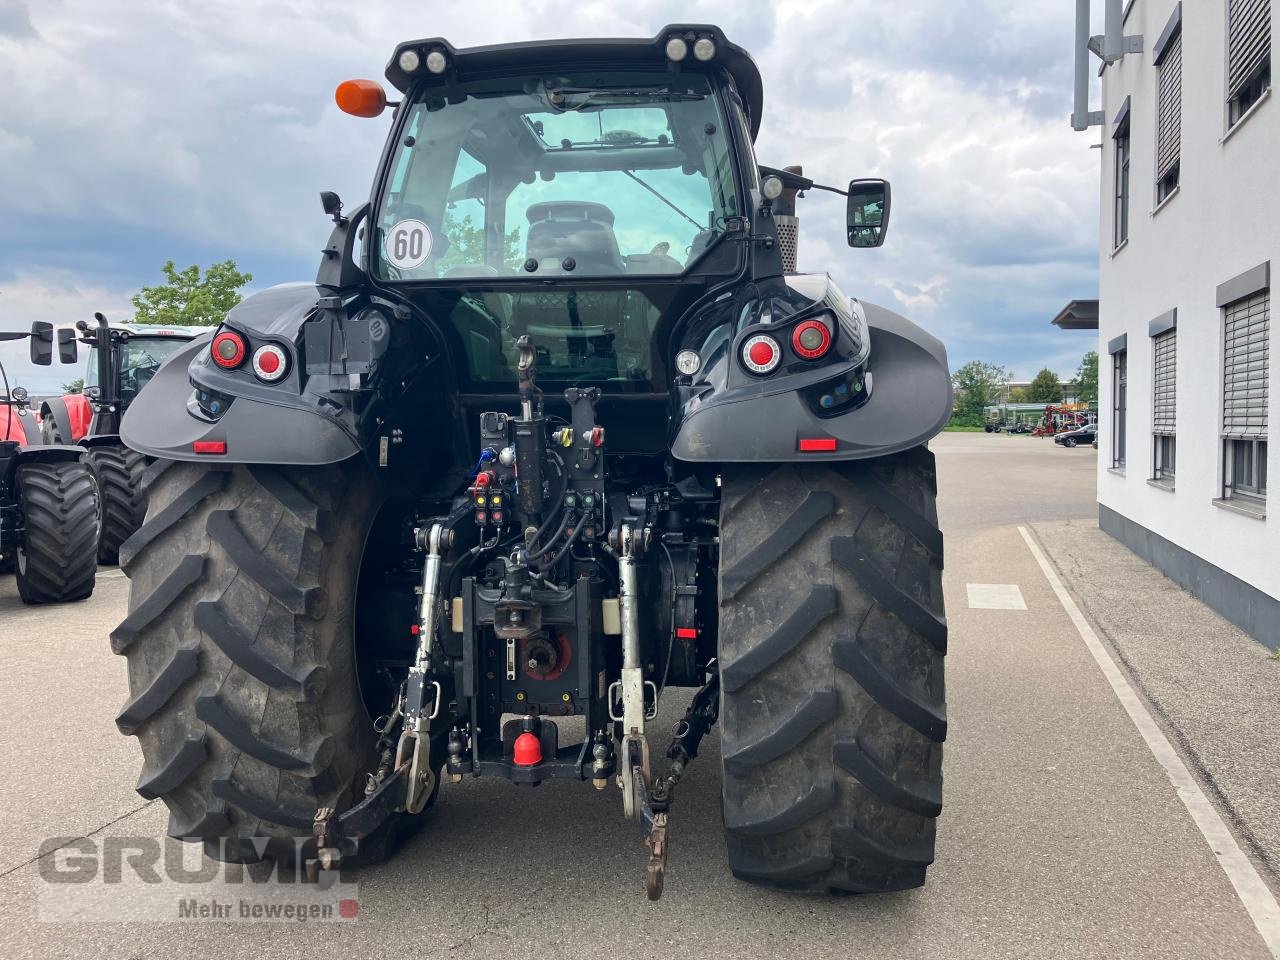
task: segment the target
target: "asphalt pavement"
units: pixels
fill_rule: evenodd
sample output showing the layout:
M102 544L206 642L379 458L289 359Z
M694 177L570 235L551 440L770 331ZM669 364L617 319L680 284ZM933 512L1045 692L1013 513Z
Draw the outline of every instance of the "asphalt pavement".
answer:
M110 653L106 635L126 610L127 583L116 570L103 570L91 601L53 608L23 608L8 577L0 579L0 784L0 957L175 957L418 956L924 958L1264 958L1273 956L1177 791L1107 681L1018 529L1094 517L1094 450L1055 448L1047 439L947 433L933 442L939 464L950 641L945 789L936 860L925 888L904 894L835 898L800 897L750 887L731 878L725 862L719 810L718 738L710 737L682 786L672 822L666 894L656 905L644 899L645 850L615 791L553 781L533 791L486 779L446 785L428 822L397 859L384 866L345 872L358 886L358 920L346 923L165 922L151 913L121 923L70 916L85 885L49 883L47 864L67 851L37 859L42 841L89 836L94 850L108 837L159 837L165 830L166 810L132 791L141 765L135 742L117 734L112 720L126 697L125 663ZM655 750L688 701L685 695L666 702L651 739ZM214 893L237 888L219 880Z

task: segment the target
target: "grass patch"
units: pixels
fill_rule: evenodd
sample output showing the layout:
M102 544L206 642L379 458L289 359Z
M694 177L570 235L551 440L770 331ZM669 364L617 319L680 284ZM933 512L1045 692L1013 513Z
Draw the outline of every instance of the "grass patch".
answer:
M944 428L944 432L984 432L984 428L979 426L959 425L948 425Z

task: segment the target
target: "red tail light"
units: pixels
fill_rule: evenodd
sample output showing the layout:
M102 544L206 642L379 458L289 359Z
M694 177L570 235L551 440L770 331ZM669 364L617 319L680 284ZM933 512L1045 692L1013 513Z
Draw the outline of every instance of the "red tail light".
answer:
M742 348L742 361L747 368L756 374L767 374L776 369L781 360L781 351L778 343L771 337L764 335L758 335L752 337L745 342Z
M793 349L797 355L806 360L817 360L826 354L832 345L832 336L827 326L819 320L811 319L798 324L792 333L791 344Z
M256 377L265 382L275 382L284 378L288 371L288 359L283 349L274 344L265 344L255 351L252 360L253 371Z
M232 369L241 365L245 359L246 351L246 345L244 339L237 332L225 330L214 336L210 349L212 358L216 364L226 369Z
M225 455L227 451L227 445L225 441L195 441L192 445L193 452L197 454L206 455Z

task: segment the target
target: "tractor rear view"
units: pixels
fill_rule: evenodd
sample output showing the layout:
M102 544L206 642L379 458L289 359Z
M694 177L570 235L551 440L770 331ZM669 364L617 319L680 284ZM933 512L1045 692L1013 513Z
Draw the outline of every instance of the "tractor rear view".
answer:
M140 481L148 460L144 455L126 447L118 433L123 414L166 359L207 328L196 327L111 324L98 312L94 324L78 321L79 341L90 348L83 392L45 400L40 409L42 438L45 444L76 444L85 448L85 460L97 484L100 513L100 538L96 549L99 563L117 564L120 546L143 523L145 504Z
M244 300L209 340L191 342L161 370L122 424L125 443L150 457L148 519L119 551L132 587L128 614L111 639L128 661L131 696L116 722L144 754L139 792L168 804L170 833L231 861L303 855L310 873L385 855L436 799L442 781L500 777L519 789L559 778L616 793L647 844L646 891L659 897L679 826L675 798L713 725L719 724L728 868L747 881L809 892L903 890L923 883L941 807L945 642L934 461L925 444L949 419L952 395L943 345L900 315L843 294L826 273L798 273L796 200L813 189L844 195L849 246L879 247L889 226L889 184L862 178L834 188L754 158L764 93L756 64L713 25L674 25L647 39L549 41L458 50L441 38L400 43L385 72L400 96L370 200L346 212L336 194L321 195L333 225L315 283L278 286ZM381 84L359 79L337 88L343 111L372 118L390 107ZM652 719L676 686L696 691L670 741L650 747ZM562 842L587 845L566 809Z
M82 449L74 447L48 447L40 444L39 425L25 388L10 385L7 374L0 365L0 490L0 570L13 570L21 599L29 605L83 600L91 595L95 584L98 519L94 483L87 467L81 461ZM31 360L44 366L51 362L54 331L49 323L36 323L31 334L0 332L0 342L31 338ZM61 355L68 363L75 357L75 346L65 334L61 339Z

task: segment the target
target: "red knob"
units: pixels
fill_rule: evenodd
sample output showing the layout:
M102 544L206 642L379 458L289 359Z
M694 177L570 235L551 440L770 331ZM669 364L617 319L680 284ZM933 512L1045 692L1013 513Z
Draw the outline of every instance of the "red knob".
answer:
M538 764L543 760L540 740L534 733L526 731L520 734L516 739L514 745L513 757L516 765L530 767Z
M489 471L485 471L477 474L475 481L475 487L482 488L489 486L493 479L493 474Z

